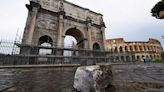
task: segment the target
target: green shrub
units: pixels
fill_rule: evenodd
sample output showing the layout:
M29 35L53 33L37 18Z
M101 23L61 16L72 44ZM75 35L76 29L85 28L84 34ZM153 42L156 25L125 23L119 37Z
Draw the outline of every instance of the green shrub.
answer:
M164 59L154 59L153 62L162 63L164 63Z

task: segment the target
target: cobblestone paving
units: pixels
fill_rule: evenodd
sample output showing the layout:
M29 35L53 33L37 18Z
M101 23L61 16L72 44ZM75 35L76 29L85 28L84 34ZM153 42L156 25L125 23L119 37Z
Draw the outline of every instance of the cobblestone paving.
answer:
M113 85L117 88L117 92L164 92L164 64L160 63L148 63L146 64L133 64L115 65L111 66L114 68L112 69L113 75Z
M37 68L33 69L0 69L0 92L72 92L73 85L74 73L76 70L76 68Z

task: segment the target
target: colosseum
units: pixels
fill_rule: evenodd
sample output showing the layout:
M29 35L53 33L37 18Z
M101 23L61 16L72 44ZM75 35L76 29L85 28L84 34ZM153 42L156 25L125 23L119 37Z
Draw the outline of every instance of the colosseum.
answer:
M152 60L153 59L157 59L161 58L161 54L163 51L163 49L160 42L158 40L150 38L149 41L144 42L144 41L128 42L124 41L124 39L122 38L118 38L114 39L107 39L106 42L106 49L107 51L111 51L112 53L107 56L110 57L112 61L117 62L121 61L125 62L134 61L142 61L145 59L143 58L148 58Z

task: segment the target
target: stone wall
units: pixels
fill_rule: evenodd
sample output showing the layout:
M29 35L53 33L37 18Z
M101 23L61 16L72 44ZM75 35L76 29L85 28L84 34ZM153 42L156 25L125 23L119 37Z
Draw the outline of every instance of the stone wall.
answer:
M111 92L163 92L164 90L164 64L158 63L148 63L146 64L116 64L112 65L113 81L113 83L111 84L115 89L116 90Z

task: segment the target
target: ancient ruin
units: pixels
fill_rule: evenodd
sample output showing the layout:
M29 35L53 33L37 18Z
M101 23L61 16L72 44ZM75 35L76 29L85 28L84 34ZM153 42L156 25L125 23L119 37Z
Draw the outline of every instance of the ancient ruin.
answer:
M131 61L143 61L144 58L156 59L160 59L161 57L161 55L163 51L163 49L160 42L158 40L150 38L149 41L146 42L142 41L134 42L136 41L128 42L124 41L124 39L122 38L117 38L113 39L110 39L106 40L106 48L107 50L112 52L109 56L112 60L117 62L120 61L128 62Z
M10 49L11 54L0 52L0 65L15 65L48 64L73 64L90 65L100 63L119 63L139 61L143 61L144 58L157 59L161 58L163 50L161 45L159 41L155 39L150 39L146 42L125 42L122 38L105 40L105 30L106 26L103 20L103 15L82 7L69 2L65 0L30 0L30 4L27 4L26 6L28 10L28 14L26 23L23 35L22 41L19 42L15 41L11 44ZM77 43L72 45L72 48L68 48L63 45L65 45L64 41L67 36L71 36L76 39ZM7 42L2 42L2 45L6 43ZM48 53L41 53L46 51ZM6 46L5 49L10 46ZM65 54L67 52L70 54Z
M19 45L21 48L20 54L37 54L39 53L39 49L45 47L44 44L48 44L48 45L52 51L53 52L49 54L56 55L60 53L56 53L55 48L64 48L64 40L66 35L68 35L74 37L77 41L77 45L78 49L83 49L94 50L92 49L104 50L105 32L105 25L102 16L102 14L97 13L85 8L76 5L67 1L63 0L31 0L29 5L25 5L28 9L28 15L26 25L23 36L22 43Z

